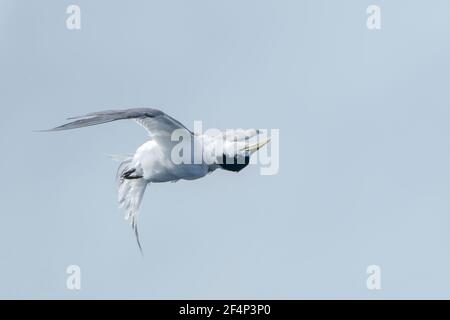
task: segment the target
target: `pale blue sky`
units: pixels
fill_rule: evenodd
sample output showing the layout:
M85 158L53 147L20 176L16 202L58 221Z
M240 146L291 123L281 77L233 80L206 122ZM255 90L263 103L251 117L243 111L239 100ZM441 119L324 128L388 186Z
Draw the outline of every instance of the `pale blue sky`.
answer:
M0 298L450 298L450 101L449 97L450 53L450 2L445 0L371 1L362 0L222 1L199 0L139 1L34 1L0 0L0 145L1 151ZM76 131L42 135L31 131L60 124L67 117L97 110L151 105L162 109L191 128L194 120L203 120L205 127L230 128L280 128L280 174L262 177L256 165L236 174L220 171L201 180L149 186L144 199L140 226L145 258L140 257L131 231L117 207L114 177L117 165L104 154L133 152L146 138L145 131L129 121ZM369 291L366 287L366 266L377 263L382 269L382 291ZM66 266L77 263L82 269L82 291L66 290ZM382 30L370 32L366 27L366 7L378 3L382 10ZM82 30L66 30L66 8L70 4L79 4L82 12Z

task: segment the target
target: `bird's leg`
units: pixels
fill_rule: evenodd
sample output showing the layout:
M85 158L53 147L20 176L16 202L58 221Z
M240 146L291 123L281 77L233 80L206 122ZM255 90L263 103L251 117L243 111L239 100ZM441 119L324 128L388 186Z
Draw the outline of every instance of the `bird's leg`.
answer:
M135 167L124 172L121 176L122 179L127 179L129 180L134 179L138 179L143 178L143 176L135 175L132 174L135 173L136 170Z

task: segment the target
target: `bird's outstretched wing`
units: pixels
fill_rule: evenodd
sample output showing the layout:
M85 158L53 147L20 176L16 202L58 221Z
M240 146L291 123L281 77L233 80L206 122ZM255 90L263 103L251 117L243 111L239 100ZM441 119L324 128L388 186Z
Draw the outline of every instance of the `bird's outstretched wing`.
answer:
M68 120L75 120L65 124L46 131L58 131L74 129L96 125L102 124L114 121L129 119L135 120L139 124L144 127L155 140L169 138L169 141L174 130L180 129L185 130L192 135L191 131L178 121L160 110L151 108L131 108L133 109L117 110L109 110L90 113L83 116L68 118Z
M173 142L171 140L172 135L175 130L184 130L183 135L192 135L194 134L178 121L159 110L150 108L135 108L123 110L110 110L90 113L83 116L69 118L70 122L46 131L61 131L97 125L119 120L129 119L134 120L146 129L150 135L162 148L164 146L169 147ZM124 160L120 166L118 171L119 189L118 193L120 206L126 211L126 219L130 219L139 247L142 253L138 232L137 223L140 205L148 182L143 179L126 177L124 174L129 168L132 157Z

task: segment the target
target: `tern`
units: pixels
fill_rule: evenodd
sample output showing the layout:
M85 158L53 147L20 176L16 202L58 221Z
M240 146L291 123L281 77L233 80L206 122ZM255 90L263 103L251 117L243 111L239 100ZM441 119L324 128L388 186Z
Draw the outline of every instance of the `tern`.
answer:
M119 206L125 211L125 219L130 221L139 249L142 253L138 230L138 221L139 211L145 190L150 183L175 182L179 180L195 180L203 177L217 169L221 169L234 172L239 172L249 164L251 155L262 147L270 142L270 138L259 139L262 135L260 131L255 129L220 132L220 134L195 134L178 121L160 110L152 108L134 108L122 110L111 110L89 113L83 116L68 118L71 122L44 131L48 132L74 129L107 123L119 120L133 120L147 130L151 139L141 145L132 156L123 156L117 172ZM180 143L180 138L174 138L174 132L176 137L183 137L185 148L178 150ZM250 144L250 139L254 137L258 138L256 142ZM179 161L176 156L182 156L184 161Z

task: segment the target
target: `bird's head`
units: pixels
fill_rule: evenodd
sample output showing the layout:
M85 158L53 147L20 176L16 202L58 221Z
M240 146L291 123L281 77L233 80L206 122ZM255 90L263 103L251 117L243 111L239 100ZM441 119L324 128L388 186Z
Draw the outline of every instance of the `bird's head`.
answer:
M262 137L256 133L255 135L256 139L251 139L247 138L239 140L231 140L227 139L224 144L224 150L221 161L219 161L219 166L223 169L229 171L238 172L245 168L250 162L251 155L257 151L270 142L270 138L266 137Z

